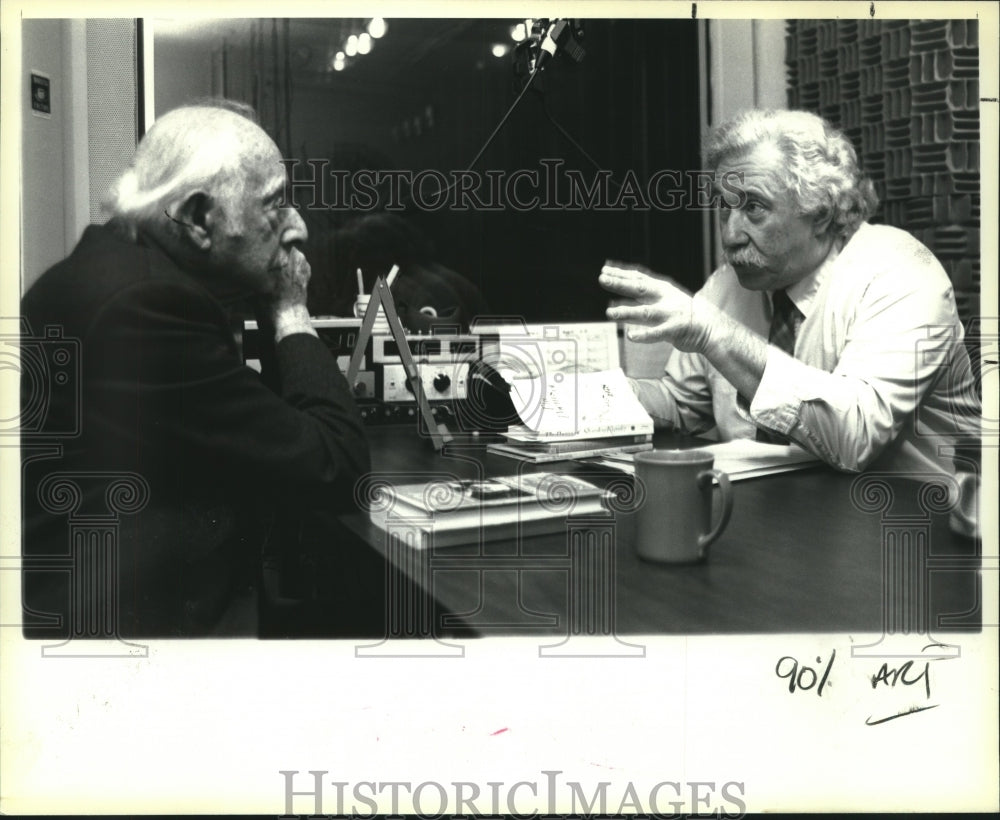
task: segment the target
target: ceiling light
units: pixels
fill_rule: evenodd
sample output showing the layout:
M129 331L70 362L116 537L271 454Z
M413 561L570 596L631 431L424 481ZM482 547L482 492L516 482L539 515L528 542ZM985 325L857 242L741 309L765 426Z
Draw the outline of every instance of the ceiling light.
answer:
M359 35L357 43L357 52L362 55L370 53L372 46L372 37L366 32Z
M497 43L492 46L491 50L493 55L498 58L504 57L508 53L509 47L505 44Z
M344 50L347 56L355 56L358 52L358 37L352 34L347 39Z
M522 23L519 23L511 29L511 36L514 41L519 43L524 41L527 36L526 26Z
M385 20L379 16L375 18L372 18L368 25L368 32L372 38L378 39L385 35L387 28L387 24Z

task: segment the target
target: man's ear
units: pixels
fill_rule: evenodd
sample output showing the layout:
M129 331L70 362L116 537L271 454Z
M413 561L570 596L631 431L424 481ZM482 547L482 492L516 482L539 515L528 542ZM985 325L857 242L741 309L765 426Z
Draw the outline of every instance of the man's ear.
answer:
M813 221L813 232L816 237L821 237L826 234L831 224L833 216L832 210L821 212L815 215Z
M197 191L188 195L176 210L173 220L182 227L182 231L187 237L199 250L207 251L211 248L215 218L213 198L204 192Z

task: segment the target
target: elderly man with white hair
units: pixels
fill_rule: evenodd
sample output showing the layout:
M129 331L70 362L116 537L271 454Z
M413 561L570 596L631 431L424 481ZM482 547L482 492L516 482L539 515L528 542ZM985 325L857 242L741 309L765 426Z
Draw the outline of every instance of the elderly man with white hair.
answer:
M626 303L608 309L608 317L635 325L629 335L639 341L668 340L674 347L661 378L634 380L633 388L651 415L664 426L696 435L715 428L723 440L745 438L796 443L843 472L878 469L915 474L953 469L948 448L977 439L981 409L950 280L931 252L911 235L897 228L867 223L878 203L871 183L861 172L851 142L815 115L799 111L749 111L719 126L708 136L705 154L716 181L724 263L693 296L632 266L608 262L598 280Z
M63 439L60 457L25 447L23 475L25 634L31 637L153 637L257 634L256 598L264 541L274 536L274 521L311 510L336 511L352 505L355 482L370 469L367 440L345 379L312 326L305 300L310 268L300 248L308 236L301 216L283 204L286 176L279 151L267 134L237 107L221 101L179 108L159 118L141 141L131 164L112 189L109 222L88 227L71 256L44 273L22 298L22 314L36 335L53 329L79 344L79 388L37 396L38 384L22 379L22 407L49 402L40 440L73 416L79 417L79 434ZM56 572L44 565L87 545L76 543L73 527L88 516L108 516L115 502L108 483L121 480L134 498L113 516L113 561L101 546L92 552L108 577L95 578L82 566ZM274 379L268 385L242 362L233 331L235 306L249 301L273 336ZM64 477L80 496L72 511L54 499L51 475Z

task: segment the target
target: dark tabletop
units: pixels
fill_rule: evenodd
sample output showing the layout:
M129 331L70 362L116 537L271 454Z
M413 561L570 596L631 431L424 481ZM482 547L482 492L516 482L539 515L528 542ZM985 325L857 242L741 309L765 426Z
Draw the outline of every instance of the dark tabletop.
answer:
M386 540L386 534L360 515L346 517L344 522L390 561L410 582L431 593L452 615L446 621L471 625L481 635L723 634L817 632L914 632L944 638L951 632L980 629L979 542L954 534L949 527L949 504L941 481L868 473L858 476L817 465L804 470L735 482L732 519L703 564L672 567L643 561L634 554L634 515L620 512L601 518L570 518L563 533L417 551ZM411 427L371 428L373 474L404 482L452 475L467 478L510 474L525 468L518 461L486 453L483 442L470 437L449 445L439 453ZM536 468L581 474L596 481L622 474L600 473L584 463L561 462ZM657 435L656 447L695 447L698 441ZM399 602L395 617L407 618L407 591L394 589Z

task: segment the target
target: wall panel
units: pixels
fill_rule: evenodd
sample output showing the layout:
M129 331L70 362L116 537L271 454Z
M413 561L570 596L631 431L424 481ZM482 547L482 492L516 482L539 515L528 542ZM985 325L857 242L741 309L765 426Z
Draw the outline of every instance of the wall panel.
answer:
M865 170L874 180L881 202L875 221L904 228L933 250L953 281L960 314L968 327L978 319L981 276L980 247L980 200L979 28L976 20L798 20L787 23L786 60L789 72L789 106L817 112L842 129L855 146Z

